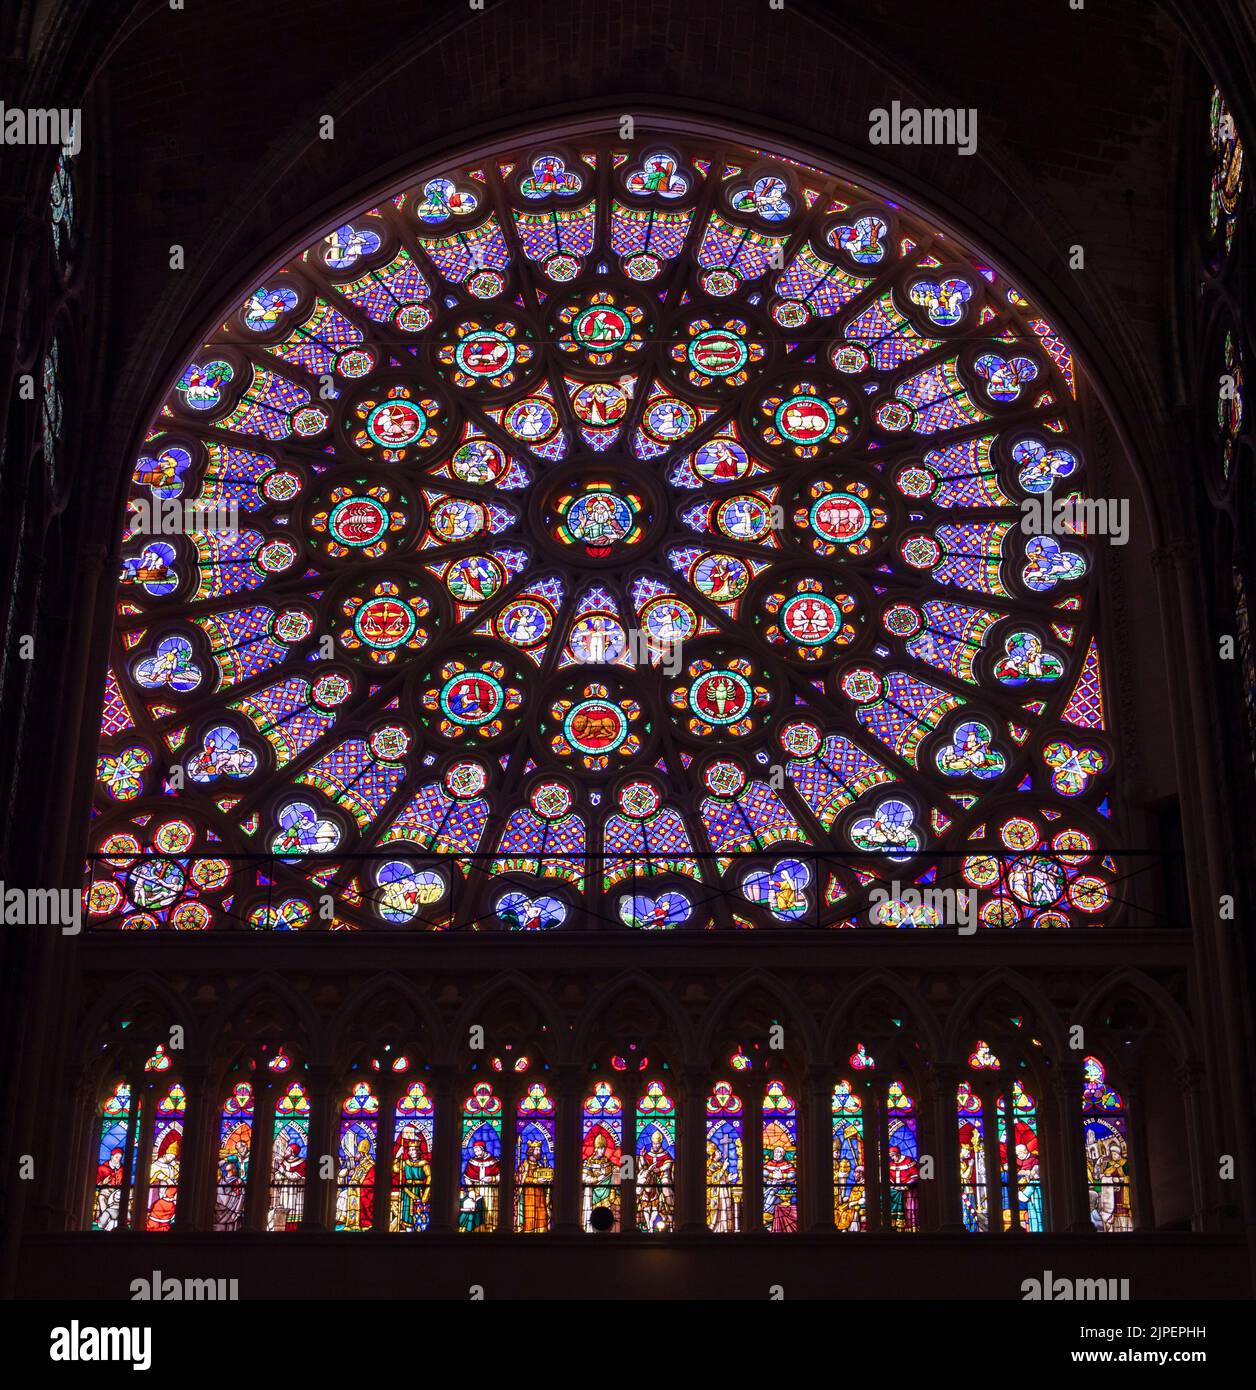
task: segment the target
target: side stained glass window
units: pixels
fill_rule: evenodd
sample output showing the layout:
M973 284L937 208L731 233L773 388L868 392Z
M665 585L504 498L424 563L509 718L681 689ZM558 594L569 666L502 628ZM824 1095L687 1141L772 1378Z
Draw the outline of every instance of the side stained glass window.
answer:
M970 1232L986 1231L988 1227L988 1201L985 1146L985 1116L981 1099L965 1080L957 1085L957 1105L961 1210L965 1229Z
M214 1231L238 1231L243 1223L253 1137L254 1113L254 1094L252 1086L244 1081L235 1085L222 1108L219 1123Z
M393 1154L393 1183L389 1229L393 1231L420 1232L428 1228L430 1214L435 1108L423 1082L413 1081L396 1105Z
M1083 1138L1087 1170L1090 1221L1095 1231L1105 1233L1126 1232L1134 1230L1128 1132L1124 1102L1120 1094L1109 1086L1102 1063L1092 1055L1083 1059Z
M540 1233L550 1230L553 1219L553 1186L555 1175L555 1107L542 1082L531 1082L518 1106L516 1125L515 1209L514 1230L519 1233Z
M58 153L49 191L50 222L54 248L59 261L64 263L68 257L75 233L75 196L73 162L77 149L76 131L71 129L68 139Z
M675 1186L676 1181L677 1141L675 1105L660 1081L650 1081L638 1102L636 1116L637 1230L649 1234L665 1234L674 1231L676 1222Z
M763 1225L766 1230L776 1233L796 1232L798 1228L798 1141L797 1114L794 1102L779 1081L772 1081L767 1084L763 1105L762 1151L763 1155Z
M157 1102L149 1165L145 1228L149 1231L169 1231L175 1220L179 1190L186 1105L186 1095L181 1084L175 1083Z
M1209 135L1212 157L1208 205L1208 238L1218 245L1221 258L1227 256L1233 243L1243 184L1244 149L1232 115L1219 89L1214 88L1209 111Z
M267 1229L271 1231L292 1231L299 1228L303 1219L307 1170L310 1118L310 1103L305 1088L294 1080L277 1100L274 1115Z
M64 409L60 378L60 347L58 341L54 336L48 348L42 365L41 418L43 459L50 479L55 479L58 447L64 425Z
M866 1225L865 1211L866 1199L864 1131L861 1098L845 1078L835 1085L832 1101L832 1152L835 1225L839 1231L862 1231Z
M728 1082L717 1080L706 1103L706 1225L714 1233L732 1233L742 1229L743 1189L744 1179L743 1104Z
M335 1227L336 1231L366 1231L372 1228L374 1213L379 1104L377 1097L366 1083L358 1082L341 1107Z
M581 1159L582 1229L587 1233L618 1232L621 1227L621 1186L624 1128L622 1103L615 1094L609 1082L599 1081L584 1102L582 1109Z
M888 1084L886 1100L887 1149L886 1171L888 1180L890 1230L913 1233L919 1229L919 1141L915 1100L899 1080L893 1080Z
M499 1216L502 1156L502 1106L489 1083L477 1083L463 1107L461 1130L461 1185L459 1207L459 1231L487 1233L497 1230Z
M1035 1098L1017 1079L1012 1086L1012 1099L1010 1120L1005 1095L999 1098L999 1140L1003 1205L1003 1229L1009 1229L1013 1225L1012 1194L1016 1197L1016 1220L1023 1231L1034 1233L1044 1230L1043 1197L1039 1157L1038 1119ZM1010 1187L1010 1165L1014 1165L1015 1188Z
M956 862L984 927L1055 929L1115 921L1111 744L1092 538L1024 527L1023 503L1082 494L1092 467L1073 350L1020 286L960 240L840 176L706 136L580 141L437 170L374 206L347 214L257 285L175 375L134 461L96 772L86 903L94 930L629 930L936 925L931 909L887 889ZM1217 188L1221 216L1238 167L1231 152Z
M119 1227L125 1161L129 1146L133 1148L132 1124L132 1091L126 1082L120 1082L101 1106L92 1215L92 1230L111 1231Z

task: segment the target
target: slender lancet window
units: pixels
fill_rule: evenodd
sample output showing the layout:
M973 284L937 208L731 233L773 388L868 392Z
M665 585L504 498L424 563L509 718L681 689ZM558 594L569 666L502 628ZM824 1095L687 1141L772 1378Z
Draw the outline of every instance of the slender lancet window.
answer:
M582 1230L591 1233L619 1231L621 1218L621 1191L623 1148L623 1106L608 1082L598 1081L583 1104L581 1150Z
M187 1101L184 1087L175 1082L157 1101L148 1172L145 1228L149 1231L169 1231L174 1223L179 1192L185 1114Z
M647 1234L668 1234L676 1228L677 1137L675 1105L660 1081L649 1081L638 1102L636 1113L636 1214L638 1231Z
M129 1147L133 1148L132 1117L132 1091L126 1082L119 1082L105 1100L100 1110L96 1171L92 1209L92 1230L111 1231L119 1227L126 1155Z
M477 1083L463 1106L461 1129L461 1186L459 1202L459 1231L471 1233L490 1233L498 1228L500 1201L502 1148L502 1105L488 1082Z
M861 1098L844 1078L835 1085L832 1100L832 1157L834 1193L834 1217L837 1230L845 1232L862 1231L865 1227L865 1156L863 1110Z
M797 1115L794 1103L780 1082L773 1081L768 1084L764 1098L762 1142L763 1164L763 1226L770 1232L792 1232L798 1230L798 1144Z
M245 1216L245 1199L249 1176L253 1137L254 1113L254 1094L252 1086L246 1082L238 1082L233 1088L222 1108L219 1120L214 1229L218 1231L234 1231L241 1229Z
M1123 1097L1108 1084L1103 1064L1096 1057L1088 1056L1083 1060L1083 1139L1087 1171L1089 1215L1093 1230L1104 1233L1133 1231L1128 1128Z
M359 1081L353 1088L341 1107L335 1227L339 1231L368 1231L373 1224L378 1133L379 1100L368 1084Z
M430 1219L430 1212L435 1115L434 1105L423 1082L415 1081L410 1084L396 1106L393 1153L393 1186L389 1228L394 1231L419 1232L427 1230Z
M553 1217L552 1199L555 1174L555 1105L540 1081L530 1083L518 1106L516 1124L516 1154L514 1208L514 1228L516 1232L528 1234L543 1233L551 1228Z
M711 1232L723 1234L742 1230L743 1169L744 1159L743 1130L743 1103L726 1081L718 1081L706 1101L706 1225Z
M919 1143L915 1100L899 1080L889 1082L886 1100L887 1155L886 1164L889 1198L889 1227L894 1231L913 1232L919 1229Z
M101 727L87 899L93 928L141 930L648 930L935 925L936 913L883 887L958 869L982 927L1054 929L1113 920L1110 743L1091 537L1059 533L1048 503L1084 489L1093 465L1080 413L1085 388L1070 348L1024 289L960 240L842 177L713 138L661 133L634 142L572 136L434 171L338 220L256 284L189 360L174 365L133 467ZM1217 185L1222 217L1233 172Z
M294 1231L300 1227L304 1212L310 1124L310 1101L302 1083L293 1080L281 1093L276 1103L273 1121L270 1184L267 1229L271 1231Z

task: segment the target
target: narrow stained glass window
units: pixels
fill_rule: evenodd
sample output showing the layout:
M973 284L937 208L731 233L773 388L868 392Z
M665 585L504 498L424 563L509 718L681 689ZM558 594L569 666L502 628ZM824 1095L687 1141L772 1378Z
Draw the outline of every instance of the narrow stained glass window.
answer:
M124 1167L128 1146L131 1141L132 1093L127 1082L119 1082L113 1092L107 1097L100 1111L99 1134L92 1214L92 1230L111 1231L119 1227Z
M1087 1170L1090 1221L1095 1231L1105 1233L1128 1232L1134 1229L1129 1168L1129 1139L1123 1097L1108 1084L1104 1067L1097 1057L1087 1056L1083 1061L1083 1138Z
M266 1228L271 1231L293 1231L300 1227L304 1213L310 1121L310 1102L304 1086L293 1080L277 1101L274 1115L269 1202Z
M341 1108L335 1228L339 1231L366 1231L372 1227L374 1213L379 1101L368 1085L361 1082L356 1084Z
M422 1081L414 1081L396 1105L393 1159L393 1187L389 1230L413 1232L425 1231L429 1225L430 1211L435 1112L433 1103Z
M244 1207L250 1167L254 1118L254 1095L252 1086L245 1081L234 1086L221 1111L219 1126L214 1229L218 1231L232 1231L240 1229L244 1220Z
M744 1143L743 1138L743 1103L726 1081L718 1081L706 1103L706 1220L708 1229L716 1233L731 1233L742 1229Z
M158 1101L151 1145L145 1227L148 1231L169 1231L175 1221L181 1171L186 1095L182 1086L176 1082Z
M516 1127L515 1209L514 1230L520 1233L540 1233L550 1230L553 1219L553 1186L555 1175L555 1107L542 1082L531 1082L518 1107Z
M865 1226L865 1156L862 1102L848 1080L842 1079L835 1085L832 1101L832 1154L834 1193L834 1219L838 1231L862 1231Z
M763 1222L765 1229L776 1233L793 1232L798 1229L798 1148L797 1113L792 1099L780 1082L770 1081L764 1097L762 1146L763 1156Z
M899 1080L889 1082L886 1102L888 1142L886 1168L889 1187L889 1225L894 1231L911 1232L919 1230L919 1144L915 1101Z
M581 1168L582 1203L582 1230L592 1233L619 1231L621 1216L621 1168L623 1149L623 1106L608 1082L598 1081L584 1103L582 1113Z
M459 1230L472 1233L485 1233L497 1230L499 1216L502 1154L502 1106L489 1083L477 1083L463 1107L461 1130L461 1187L459 1203Z
M676 1129L675 1106L660 1081L650 1081L638 1102L636 1114L637 1230L649 1234L665 1234L675 1230L676 1215L675 1196L676 1168Z

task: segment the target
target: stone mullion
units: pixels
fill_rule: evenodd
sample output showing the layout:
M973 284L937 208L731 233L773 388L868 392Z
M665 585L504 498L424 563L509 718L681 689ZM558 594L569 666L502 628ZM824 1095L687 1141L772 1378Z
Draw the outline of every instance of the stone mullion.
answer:
M310 1070L306 1089L311 1101L310 1130L306 1169L306 1180L301 1228L306 1231L319 1232L334 1229L334 1209L339 1155L338 1126L341 1098L335 1078L330 1068L320 1066ZM323 1159L329 1155L332 1159L333 1175L329 1178L322 1178Z
M931 1203L935 1218L933 1229L943 1233L963 1233L960 1167L959 1163L956 1095L958 1084L958 1068L949 1062L935 1066L928 1074L928 1106L931 1132L930 1151L934 1160L935 1182Z
M577 1066L559 1068L557 1079L555 1138L553 1204L553 1229L557 1234L572 1235L580 1231L582 1203L581 1120L583 1074Z
M1131 1183L1131 1204L1132 1222L1136 1231L1154 1231L1155 1224L1142 1087L1132 1079L1121 1091L1124 1100ZM1178 1071L1176 1079L1180 1088L1185 1114L1185 1126L1193 1203L1192 1230L1199 1231L1207 1228L1204 1200L1205 1189L1201 1170L1203 1147L1199 1067L1185 1063Z
M827 1070L809 1070L801 1089L803 1101L799 1118L799 1229L819 1233L835 1233L832 1146L832 1102L835 1074Z
M683 1076L680 1094L679 1136L676 1145L680 1169L679 1180L676 1185L677 1213L677 1229L686 1235L706 1232L706 1103L712 1081L705 1071L689 1071Z
M435 1235L450 1234L457 1229L457 1211L461 1172L461 1109L455 1086L455 1078L451 1069L443 1067L432 1070L430 1091L434 1110L434 1124L430 1158L432 1170L428 1231Z
M200 1232L212 1230L211 1179L211 1163L216 1169L215 1114L214 1095L209 1086L207 1067L190 1068L186 1084L188 1107L185 1115L178 1202L175 1223L177 1229Z
M1073 1067L1054 1077L1053 1091L1056 1107L1056 1141L1051 1147L1051 1230L1083 1233L1092 1230L1086 1198L1088 1184L1084 1145L1083 1085L1080 1072Z
M740 1231L752 1233L762 1232L765 1228L763 1219L764 1177L763 1166L764 1090L760 1080L747 1084L747 1093L743 1098L743 1164L741 1218Z
M271 1197L271 1178L273 1155L275 1108L277 1102L276 1088L268 1071L262 1071L253 1083L254 1099L254 1112L243 1217L241 1229L252 1232L264 1232L267 1228Z
M883 1165L884 1141L883 1128L884 1116L881 1089L874 1072L859 1073L858 1087L862 1094L861 1098L864 1134L864 1177L865 1197L864 1230L878 1232L887 1228Z

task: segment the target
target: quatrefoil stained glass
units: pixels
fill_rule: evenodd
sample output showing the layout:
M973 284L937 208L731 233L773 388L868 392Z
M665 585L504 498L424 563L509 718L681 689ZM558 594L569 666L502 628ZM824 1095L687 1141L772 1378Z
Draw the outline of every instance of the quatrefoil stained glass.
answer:
M930 909L874 889L936 883L971 894L987 927L1099 925L1111 918L1116 872L1107 851L1114 755L1108 736L1090 540L1022 529L1023 501L1080 489L1088 473L1073 355L1052 325L1002 273L907 210L835 176L759 151L673 135L632 144L561 141L440 171L334 227L268 276L178 372L134 462L91 827L88 905L95 926L155 929L685 929L936 924Z

